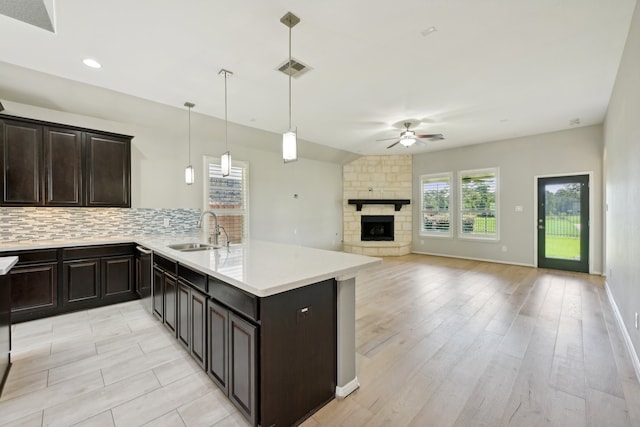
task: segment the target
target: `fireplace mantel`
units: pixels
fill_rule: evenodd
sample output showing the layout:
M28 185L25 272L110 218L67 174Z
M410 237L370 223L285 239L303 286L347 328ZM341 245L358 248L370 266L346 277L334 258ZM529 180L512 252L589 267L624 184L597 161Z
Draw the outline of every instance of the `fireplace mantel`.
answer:
M403 205L407 205L410 204L410 199L348 199L348 204L352 204L356 205L356 210L361 211L363 205L367 204L376 205L394 205L395 211L400 211Z

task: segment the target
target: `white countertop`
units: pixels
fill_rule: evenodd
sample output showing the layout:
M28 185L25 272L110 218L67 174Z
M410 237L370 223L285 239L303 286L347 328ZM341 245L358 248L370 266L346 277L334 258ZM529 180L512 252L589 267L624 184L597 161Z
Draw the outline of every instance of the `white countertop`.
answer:
M155 235L153 236L137 236L107 237L87 239L10 243L0 244L0 251L28 250L72 246L93 245L134 242L185 265L226 282L254 295L264 297L332 278L344 280L355 276L358 270L379 264L383 261L378 258L327 250L255 240L251 240L244 244L212 250L182 252L168 248L169 244L192 242L205 242L201 235Z
M18 257L16 256L12 256L8 257L0 257L0 275L6 275L11 269L18 261Z

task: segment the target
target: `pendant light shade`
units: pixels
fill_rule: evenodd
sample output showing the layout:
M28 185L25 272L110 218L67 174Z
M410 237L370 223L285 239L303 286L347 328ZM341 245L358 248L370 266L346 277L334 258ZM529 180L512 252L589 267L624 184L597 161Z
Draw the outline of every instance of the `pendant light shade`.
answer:
M282 145L283 159L285 163L297 160L297 136L295 131L290 131L283 133Z
M228 151L221 155L221 164L220 162L222 177L226 177L230 175L231 163L231 155Z
M221 157L221 164L220 162L222 176L226 177L230 175L231 165L232 161L231 156L228 145L228 126L227 109L228 105L227 98L227 78L233 75L233 72L223 69L219 70L219 75L224 75L225 84L224 89L225 87L225 141L226 151Z
M191 109L196 105L190 102L185 102L184 106L188 108L189 113L188 114L188 165L185 169L185 183L188 185L192 185L195 181L195 176L194 169L191 163L191 121L190 117L191 113Z
M185 168L185 180L186 184L190 185L194 183L195 182L194 169L192 165L190 165Z
M280 19L280 21L289 28L289 59L287 67L289 68L288 76L289 88L288 96L289 106L289 130L283 133L282 147L283 153L283 159L285 163L291 162L297 160L297 130L292 129L291 120L292 113L291 90L291 66L292 62L291 51L291 30L300 20L298 17L290 12L289 12Z

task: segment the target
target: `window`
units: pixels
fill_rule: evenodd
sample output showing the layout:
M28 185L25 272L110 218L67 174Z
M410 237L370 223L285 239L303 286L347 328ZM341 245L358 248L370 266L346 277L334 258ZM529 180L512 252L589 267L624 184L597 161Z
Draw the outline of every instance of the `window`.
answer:
M225 230L229 238L230 243L242 243L248 238L248 203L247 199L248 189L248 164L234 159L229 176L222 177L219 158L205 157L205 169L208 173L205 189L205 209L215 211L219 224L224 230L219 238L222 244L226 243ZM214 221L212 216L207 216L209 231L213 227Z
M450 209L451 193L450 189L451 177L450 173L445 174L429 175L424 175L420 177L421 199L421 235L451 237L452 233Z
M481 238L497 240L499 228L498 213L498 168L492 168L483 170L463 171L459 173L460 200L458 236L464 238Z

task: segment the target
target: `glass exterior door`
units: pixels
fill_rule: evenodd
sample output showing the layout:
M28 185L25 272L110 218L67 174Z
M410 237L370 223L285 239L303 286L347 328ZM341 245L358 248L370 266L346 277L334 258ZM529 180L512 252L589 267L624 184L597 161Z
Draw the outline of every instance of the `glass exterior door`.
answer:
M538 216L537 220L538 234L538 267L584 272L589 272L588 256L589 252L589 175L538 178Z

